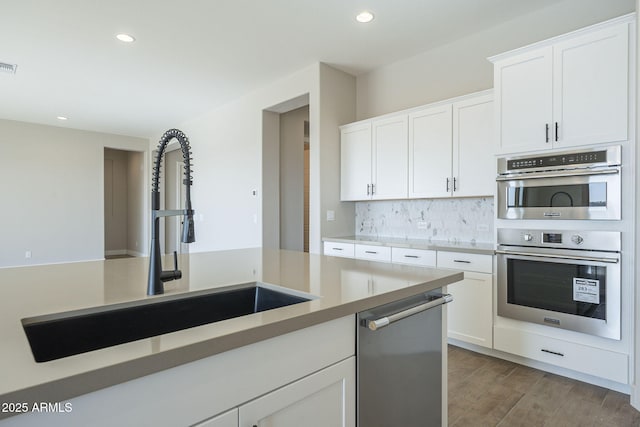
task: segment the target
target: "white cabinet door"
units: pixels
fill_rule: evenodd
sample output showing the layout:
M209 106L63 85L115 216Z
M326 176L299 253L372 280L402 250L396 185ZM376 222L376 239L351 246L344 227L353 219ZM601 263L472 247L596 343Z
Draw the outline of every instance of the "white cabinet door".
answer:
M506 153L544 149L551 147L552 131L552 47L549 46L514 56L496 63L494 70L494 84L496 109L498 152Z
M238 427L238 409L236 408L212 418L196 425L193 427Z
M451 104L428 108L409 115L409 198L449 197L452 186L452 175L451 171L452 159L452 109Z
M372 147L371 122L357 123L352 126L342 127L341 132L341 200L364 200L370 198L369 191L371 183L372 171L371 167L372 151Z
M383 119L373 121L372 129L373 137L373 164L372 199L395 199L407 197L408 167L407 124L407 115L404 114Z
M554 147L565 147L577 145L621 141L628 139L629 68L628 41L628 26L624 24L591 33L559 43L554 46L554 103Z
M496 166L493 150L493 95L484 95L453 104L453 180L452 187L454 196L459 197L494 195L495 184Z
M489 348L493 348L493 311L492 274L469 272L464 272L465 280L447 286L447 292L453 296L453 302L447 305L447 315L448 337Z
M266 427L270 426L285 427L324 427L328 426L343 427L355 427L355 356L345 360L277 390L244 405L239 408L239 426L244 427Z

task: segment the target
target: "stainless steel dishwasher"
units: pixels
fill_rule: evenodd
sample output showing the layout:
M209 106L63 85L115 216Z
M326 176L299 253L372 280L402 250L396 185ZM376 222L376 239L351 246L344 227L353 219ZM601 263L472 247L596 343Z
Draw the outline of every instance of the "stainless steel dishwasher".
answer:
M439 289L429 293L418 295L371 309L358 314L357 375L357 422L359 427L436 427L442 424L442 304L452 301L451 295L439 293Z

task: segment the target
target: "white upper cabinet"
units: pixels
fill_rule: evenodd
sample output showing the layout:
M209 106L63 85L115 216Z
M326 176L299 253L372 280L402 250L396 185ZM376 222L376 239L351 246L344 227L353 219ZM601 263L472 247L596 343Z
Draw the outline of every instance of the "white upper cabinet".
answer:
M442 104L411 113L409 117L409 198L419 198L458 197L492 195L494 191L495 167L493 149L493 95L484 94L470 97L457 102Z
M341 200L396 199L406 198L408 182L407 167L407 114L380 119L346 125L341 128Z
M494 82L496 105L496 116L499 141L501 152L515 152L546 148L551 139L550 128L552 121L552 79L551 75L552 59L551 48L545 48L529 52L496 63L494 71Z
M452 187L451 179L452 145L452 108L450 104L427 108L409 115L409 198L445 197L449 195Z
M629 34L630 18L626 17L591 27L541 43L538 48L534 46L491 58L494 63L494 76L498 153L510 153L568 147L582 145L624 141L628 139L630 91L629 82L631 59L629 48Z
M625 141L628 137L629 69L628 25L618 25L557 44L554 48L554 71L553 84L555 89L553 109L554 113L554 126L558 124L554 145L567 146L606 142Z
M373 153L372 162L373 166L371 194L371 199L395 199L407 197L408 176L407 171L408 166L407 129L407 114L373 121Z
M452 195L458 197L493 195L495 187L496 164L493 151L494 131L493 121L494 108L492 95L482 95L467 100L454 103L452 108L453 118L453 160L452 164L453 172Z
M341 200L362 200L370 198L370 192L372 164L371 123L365 122L346 126L341 129Z
M382 117L341 126L341 200L368 200L481 196L492 195L494 191L495 168L493 134L493 96L487 91Z

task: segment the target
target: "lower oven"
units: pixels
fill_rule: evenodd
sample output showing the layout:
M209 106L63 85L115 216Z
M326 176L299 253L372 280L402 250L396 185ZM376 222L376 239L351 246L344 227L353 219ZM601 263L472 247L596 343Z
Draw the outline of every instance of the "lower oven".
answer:
M555 327L617 340L621 339L620 320L621 303L620 232L606 231L560 231L509 229L498 229L497 267L498 295L498 316Z

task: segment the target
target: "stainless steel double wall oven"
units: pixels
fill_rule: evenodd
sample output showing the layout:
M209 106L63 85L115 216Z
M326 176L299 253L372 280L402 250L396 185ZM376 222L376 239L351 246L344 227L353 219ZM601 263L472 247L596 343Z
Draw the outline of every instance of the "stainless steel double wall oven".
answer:
M621 158L620 145L574 152L563 152L550 155L504 158L498 159L497 196L498 218L512 221L501 221L500 226L507 222L509 226L497 228L498 284L498 316L561 328L617 340L621 339L621 270L620 265L621 235L620 231L594 230L593 224L576 229L575 225L595 221L621 220ZM568 223L562 220L575 220L571 229L562 225Z

